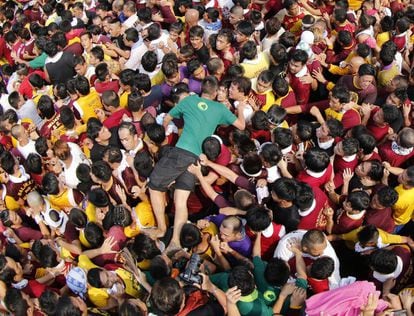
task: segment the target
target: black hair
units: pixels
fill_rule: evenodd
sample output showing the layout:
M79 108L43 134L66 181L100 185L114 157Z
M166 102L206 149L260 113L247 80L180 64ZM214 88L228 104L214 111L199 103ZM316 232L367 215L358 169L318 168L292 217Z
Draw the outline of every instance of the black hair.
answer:
M49 316L54 315L56 314L56 310L59 297L59 295L55 292L51 290L47 289L40 295L39 300L39 304L41 309L45 314Z
M25 167L28 172L39 175L41 174L43 170L42 166L42 160L40 155L36 153L30 153L27 158L25 162Z
M126 227L130 225L131 225L132 221L131 213L125 206L121 205L117 205L112 208L110 208L109 212L106 214L103 220L103 228L108 232L110 228L114 226Z
M243 158L242 165L247 174L254 174L259 173L262 169L262 161L260 157L257 153L256 153L251 152L246 154Z
M288 178L278 178L271 186L271 191L275 194L276 194L278 198L288 201L293 201L296 199L298 191L298 186L296 180Z
M241 291L241 295L244 296L251 294L254 290L256 286L255 281L253 276L250 272L247 267L243 266L235 266L230 272L228 276L228 287L231 288L237 286L237 288Z
M394 205L397 201L399 196L397 192L394 188L387 186L385 186L381 188L375 193L377 194L379 203L384 207L390 207Z
M261 149L261 150L260 154L264 162L267 162L270 166L274 166L278 164L282 158L282 153L278 145L271 143L267 144L265 144Z
M364 191L354 191L350 192L347 198L347 200L350 204L352 208L352 210L362 211L366 210L369 206L370 202L370 197L368 193Z
M104 182L106 182L110 180L112 176L112 170L108 163L104 161L97 161L93 163L91 169L92 174L100 180Z
M254 31L254 27L252 23L249 21L243 20L239 22L236 27L236 31L237 31L244 35L248 37L252 35Z
M320 280L322 280L326 279L330 277L334 271L334 260L330 257L325 256L317 259L312 263L310 271L310 277Z
M93 268L88 271L87 276L88 283L92 286L96 288L103 288L103 285L101 281L100 276L101 268Z
M84 76L77 76L74 81L75 85L75 88L77 92L84 96L88 95L90 92L90 87L89 80Z
M370 265L373 270L379 273L384 274L389 274L395 271L398 262L397 259L397 255L393 252L391 250L383 249L378 249L371 254L369 258Z
M82 210L78 208L72 208L70 212L69 213L69 221L77 228L84 228L86 225L88 221L86 213Z
M389 124L391 124L398 119L399 119L400 115L400 111L395 105L389 104L383 104L381 107L383 114L384 121Z
M150 175L153 169L153 161L151 155L146 151L140 151L135 155L134 160L134 167L137 171L140 176L144 178L148 178Z
M38 258L42 267L47 268L51 268L57 266L58 264L56 252L48 245L43 245L40 250L39 254L39 258Z
M307 63L309 57L306 51L299 49L295 49L290 55L289 61L290 60L291 60L295 62L301 62L303 66L304 65Z
M161 255L156 255L151 261L150 271L149 269L150 274L155 280L159 280L163 278L167 277L171 275L171 267L167 265L167 264Z
M285 285L288 280L290 275L290 271L289 267L285 261L279 258L271 258L265 268L264 275L265 280L272 286L279 287L283 287L281 286Z
M379 160L374 160L376 159L367 161L371 163L371 167L369 173L368 171L368 175L372 180L376 181L380 181L382 179L384 172L384 168L382 164Z
M104 241L104 237L103 233L102 228L95 223L93 222L88 222L85 227L84 232L85 238L91 246L92 249L98 248L102 245Z
M267 112L268 121L273 124L276 125L280 125L285 119L287 114L286 109L280 106L276 105L272 105Z
M141 63L144 70L148 72L152 72L156 69L158 62L157 55L155 52L151 51L147 51L142 57Z
M92 139L96 139L103 126L103 125L99 120L99 119L93 117L89 119L87 123L87 133L88 137Z
M331 118L326 120L326 124L329 130L329 136L334 137L340 137L342 136L344 132L344 128L342 123L338 120Z
M155 241L148 236L144 234L138 234L134 239L128 246L128 248L133 256L137 261L138 262L140 262L146 259L152 259L156 256L161 254L161 253Z
M187 223L182 226L180 234L180 243L183 248L186 248L191 249L196 246L200 244L202 240L202 236L200 231L196 225L189 223Z
M335 85L335 86L332 90L332 97L333 97L339 100L340 103L347 103L350 101L351 95L347 87L346 87L342 85Z
M4 298L4 303L6 307L13 315L18 316L26 316L27 314L28 307L29 307L27 302L22 296L21 291L15 288L11 287L9 287Z
M215 137L210 136L205 139L204 140L202 144L202 150L209 160L214 161L217 159L221 152L221 145L219 140Z
M180 311L183 299L184 299L184 294L183 290L178 282L174 279L168 276L159 280L154 284L151 292L150 301L151 305L155 310L156 314L169 315L175 315Z
M59 193L59 181L57 177L54 173L53 173L50 172L45 174L42 180L42 187L43 191L47 194L55 195Z
M310 148L304 155L304 161L306 166L310 171L317 172L321 172L325 170L328 166L330 162L330 158L328 154L324 150L317 148L313 147L315 148Z
M260 232L268 228L272 221L271 217L269 213L269 210L262 206L256 205L248 209L247 213L246 214L246 218L247 224L252 231L256 232Z
M352 35L349 31L345 30L342 30L338 32L338 39L342 46L346 47L352 44L353 40L353 36Z
M39 98L37 106L39 111L39 116L44 119L50 119L55 115L55 111L53 101L48 95L43 95Z
M298 185L298 189L296 197L295 202L299 209L303 210L301 211L307 210L311 207L313 202L315 198L315 195L312 189L308 184L303 182L299 182Z
M350 156L356 154L359 150L359 143L357 139L353 138L346 138L342 141L343 153L344 151L344 156Z
M375 67L370 64L363 64L359 67L358 71L358 75L361 77L367 75L375 77L376 75Z
M7 260L5 255L1 254L0 255L0 280L4 282L6 285L11 286L14 280L15 275L16 277L16 272L12 269L8 267L7 266Z
M370 242L376 242L379 236L379 232L377 228L373 225L366 225L358 232L357 237L358 235L358 241L362 244L360 245L365 246Z
M280 97L285 96L289 91L289 85L285 78L278 76L277 76L273 82L272 85L272 89L275 94Z

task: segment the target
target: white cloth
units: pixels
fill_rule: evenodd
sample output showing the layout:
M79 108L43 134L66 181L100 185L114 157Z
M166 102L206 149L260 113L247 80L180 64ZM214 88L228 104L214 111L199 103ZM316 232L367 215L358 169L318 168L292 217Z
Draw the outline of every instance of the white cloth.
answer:
M29 138L29 143L22 147L20 143L17 144L17 148L22 155L26 160L30 153L36 153L35 143L36 142L30 139Z
M307 230L297 230L287 234L280 240L276 249L275 248L274 256L283 260L287 262L294 257L293 252L288 249L288 245L292 243L300 243ZM328 240L326 240L327 245L321 256L326 256L332 258L334 261L334 271L329 278L329 283L334 288L339 286L341 279L339 271L340 263L335 251L332 246ZM303 252L303 257L309 257L307 258L317 259L317 258Z
M90 163L81 149L77 144L70 142L68 142L68 147L69 145L72 157L72 159L71 165L67 168L63 163L63 168L64 172L63 172L65 184L69 187L72 188L76 188L80 181L79 180L76 175L76 170L78 166L82 163L84 163L88 165L90 165Z

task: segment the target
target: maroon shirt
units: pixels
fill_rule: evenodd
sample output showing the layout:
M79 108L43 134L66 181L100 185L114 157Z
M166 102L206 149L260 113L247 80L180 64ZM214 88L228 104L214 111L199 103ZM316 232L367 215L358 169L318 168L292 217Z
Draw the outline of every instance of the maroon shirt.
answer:
M371 83L369 87L367 89L363 89L357 88L354 84L354 80L353 82L354 76L352 75L345 75L347 76L343 76L338 80L337 85L342 85L348 88L348 90L354 92L358 94L358 104L367 103L374 104L376 100L377 96L377 88Z
M410 154L406 155L401 155L397 154L393 151L391 147L392 143L391 141L387 141L379 147L379 153L383 161L387 161L392 165L390 166L398 167L400 166L409 159L414 156L414 149Z

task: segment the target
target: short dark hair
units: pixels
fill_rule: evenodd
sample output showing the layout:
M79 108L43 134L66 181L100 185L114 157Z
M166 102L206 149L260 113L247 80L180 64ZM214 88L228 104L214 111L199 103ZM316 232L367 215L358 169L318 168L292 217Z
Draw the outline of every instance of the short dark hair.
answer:
M170 277L167 277L157 281L157 282L153 285L150 298L151 305L156 309L157 313L160 312L164 314L173 315L177 314L181 307L182 302L184 298L184 293L178 282L174 279Z
M370 201L370 197L368 193L364 191L353 191L348 194L347 200L350 204L353 210L362 211L366 210L369 206Z
M324 150L314 147L308 150L304 155L304 161L306 166L310 171L317 172L321 172L325 170L328 166L330 162L330 158L328 154Z
M190 249L194 247L199 244L202 240L201 232L200 231L195 225L190 223L187 223L182 226L180 234L180 243L182 247Z
M251 294L254 290L256 286L255 281L253 276L250 272L247 267L243 266L235 266L230 272L228 276L228 284L229 288L231 288L237 286L237 288L241 291L241 295L244 296Z
M268 228L272 221L271 216L270 218L269 210L262 206L256 205L248 209L247 213L246 214L246 218L247 224L252 231L256 232L260 232Z
M317 259L312 263L310 271L310 277L320 280L322 280L326 279L330 277L334 271L334 260L329 257L325 256Z
M397 255L393 252L391 250L383 249L378 249L371 254L369 258L370 265L373 270L382 274L389 274L395 271L398 262L397 259Z

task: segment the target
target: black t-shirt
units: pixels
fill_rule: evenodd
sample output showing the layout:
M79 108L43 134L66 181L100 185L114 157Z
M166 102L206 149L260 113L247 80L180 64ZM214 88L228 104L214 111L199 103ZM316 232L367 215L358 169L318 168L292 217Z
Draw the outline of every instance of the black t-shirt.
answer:
M76 74L74 67L75 66L74 61L74 55L68 52L62 52L60 58L55 62L49 62L45 64L46 69L48 73L50 81L53 85L60 83L66 83L69 79L73 78Z
M210 57L208 48L204 45L198 50L194 52L200 62L205 65L209 59Z

